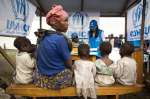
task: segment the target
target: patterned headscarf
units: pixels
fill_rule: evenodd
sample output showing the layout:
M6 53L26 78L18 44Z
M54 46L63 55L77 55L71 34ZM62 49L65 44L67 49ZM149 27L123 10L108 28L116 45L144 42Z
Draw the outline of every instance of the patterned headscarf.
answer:
M53 5L51 10L50 10L46 16L46 20L47 24L51 26L51 25L56 24L57 21L60 21L65 19L68 18L68 13L65 11L64 11L62 6L60 5Z

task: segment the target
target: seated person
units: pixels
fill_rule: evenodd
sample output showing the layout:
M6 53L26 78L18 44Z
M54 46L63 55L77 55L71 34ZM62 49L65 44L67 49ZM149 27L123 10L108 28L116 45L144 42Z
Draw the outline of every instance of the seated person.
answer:
M94 78L96 73L96 69L95 64L91 61L89 60L89 56L90 50L88 45L86 44L80 44L78 48L78 55L80 56L80 60L76 60L74 64L74 70L76 85L77 93L80 97L81 95L85 98L83 99L87 99L87 97L91 97L92 99L96 99L96 93L95 89Z
M136 82L136 75L137 77L136 70L136 64L137 66L136 61L131 57L133 56L131 56L134 51L134 47L128 42L125 43L121 46L120 51L121 59L117 61L116 67L114 64L115 67L113 67L114 69L114 76L117 82L123 85L134 85Z
M112 85L115 81L113 75L113 71L111 67L111 66L113 62L113 61L108 58L110 57L108 57L112 49L112 47L110 43L108 42L102 42L100 46L99 50L101 50L101 56L102 56L101 58L96 60L95 64L96 64L97 71L95 79L96 83L100 86L105 86Z
M16 70L14 80L15 83L26 84L33 82L33 73L35 66L35 52L36 48L34 44L33 46L30 41L30 40L25 37L17 37L14 42L14 46L18 49L18 52L16 54Z
M61 5L53 5L51 9L46 16L46 20L47 24L51 26L56 31L46 31L45 35L44 36L40 42L39 45L37 52L37 65L38 73L36 77L35 78L35 82L34 82L36 86L49 89L59 89L67 87L72 86L73 78L72 64L71 54L70 53L71 49L69 49L69 43L65 36L62 34L67 31L68 27L68 14L63 8Z

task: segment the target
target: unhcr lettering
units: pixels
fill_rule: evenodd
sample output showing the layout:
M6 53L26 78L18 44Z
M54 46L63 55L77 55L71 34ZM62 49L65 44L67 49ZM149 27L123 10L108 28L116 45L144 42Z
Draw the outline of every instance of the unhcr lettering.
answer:
M30 27L29 25L15 21L11 20L7 20L7 27L6 25L7 29L8 30L12 30L12 29L19 32L25 32L25 33L29 31Z
M14 14L17 20L18 19L24 21L26 21L29 14L29 5L27 1L28 0L11 0L11 2Z

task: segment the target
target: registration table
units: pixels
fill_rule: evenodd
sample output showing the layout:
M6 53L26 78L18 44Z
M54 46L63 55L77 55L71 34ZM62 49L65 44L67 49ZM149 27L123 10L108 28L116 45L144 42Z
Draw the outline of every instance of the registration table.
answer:
M79 60L80 58L78 54L77 48L73 48L72 53L71 51L72 59L73 60ZM96 61L96 56L94 55L90 55L89 59L94 62Z

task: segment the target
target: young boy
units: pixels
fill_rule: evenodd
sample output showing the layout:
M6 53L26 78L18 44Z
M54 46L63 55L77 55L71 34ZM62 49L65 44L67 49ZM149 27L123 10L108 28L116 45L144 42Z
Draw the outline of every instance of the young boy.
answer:
M15 83L26 84L31 83L33 80L33 73L35 66L35 54L34 56L36 48L35 46L31 44L30 40L25 37L17 37L14 42L14 46L18 49L18 52L16 54L16 70L14 80Z
M136 62L131 56L134 51L134 47L128 42L125 43L121 46L120 51L121 59L118 61L117 62L116 67L114 69L114 75L116 79L117 82L123 85L134 85L136 82L136 74L137 76L136 71Z
M86 97L91 97L92 99L96 99L96 93L94 83L94 78L96 74L96 69L95 64L91 61L89 59L89 52L90 54L89 46L86 44L80 44L78 48L78 55L80 56L80 60L76 60L74 64L75 81L76 83L77 93L79 96L83 96L86 99L88 98Z

